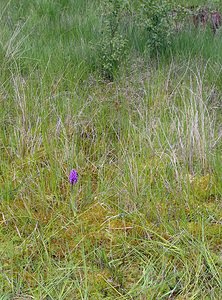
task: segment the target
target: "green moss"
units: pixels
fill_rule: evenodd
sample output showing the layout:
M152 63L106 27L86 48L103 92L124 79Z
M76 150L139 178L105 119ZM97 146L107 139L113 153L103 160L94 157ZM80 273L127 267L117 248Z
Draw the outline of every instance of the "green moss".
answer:
M200 200L203 201L204 201L210 198L212 194L213 195L214 195L216 191L216 184L215 177L212 175L208 174L204 176L196 176L192 178L191 179L191 185L192 191L195 197Z

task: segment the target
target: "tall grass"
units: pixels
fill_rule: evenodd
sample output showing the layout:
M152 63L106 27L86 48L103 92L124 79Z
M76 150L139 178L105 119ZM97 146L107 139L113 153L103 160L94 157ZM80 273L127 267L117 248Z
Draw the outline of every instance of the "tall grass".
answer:
M123 64L116 81L110 83L103 81L94 68L98 58L95 52L101 25L99 2L95 1L22 1L0 2L4 8L1 18L1 44L0 107L1 111L0 128L0 241L0 299L221 299L221 197L222 191L221 134L221 65L219 33L214 39L210 32L203 33L188 30L175 35L171 48L152 60L147 54L145 44L130 26L129 31L129 52L128 65ZM67 179L71 167L79 171L79 181L72 192ZM76 197L77 215L73 214L70 204L71 197Z

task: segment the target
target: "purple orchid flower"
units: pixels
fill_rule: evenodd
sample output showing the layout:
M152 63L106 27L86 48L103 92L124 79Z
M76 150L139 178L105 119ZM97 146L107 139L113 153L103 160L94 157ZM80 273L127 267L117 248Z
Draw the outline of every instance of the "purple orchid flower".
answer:
M69 180L71 184L71 185L75 185L77 183L78 179L78 174L76 170L74 169L72 169L69 176Z

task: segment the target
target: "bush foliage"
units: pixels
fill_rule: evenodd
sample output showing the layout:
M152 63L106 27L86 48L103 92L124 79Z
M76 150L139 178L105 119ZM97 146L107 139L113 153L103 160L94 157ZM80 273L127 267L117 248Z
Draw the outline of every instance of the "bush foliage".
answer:
M170 38L173 31L173 22L172 11L173 7L171 3L167 0L162 0L158 1L154 0L148 0L150 1L142 0L140 7L140 13L139 24L142 28L147 38L147 45L152 53L158 52L168 45L170 44Z
M134 31L139 32L145 42L145 47L151 55L155 54L162 50L170 44L170 38L173 31L172 5L169 0L163 0L159 1L151 0L147 1L143 0L138 3L130 3L124 0L106 0L102 5L102 23L101 38L99 43L100 61L99 65L103 75L106 79L113 80L116 73L127 56L127 47L130 36L130 32L122 29L130 25L134 27Z

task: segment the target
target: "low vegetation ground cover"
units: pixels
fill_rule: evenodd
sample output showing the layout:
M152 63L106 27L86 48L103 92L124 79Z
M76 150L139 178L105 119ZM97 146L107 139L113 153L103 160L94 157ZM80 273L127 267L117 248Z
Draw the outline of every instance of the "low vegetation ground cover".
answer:
M185 19L179 32L172 32L170 44L152 57L143 36L144 28L132 26L133 14L127 15L127 29L121 25L117 41L124 41L123 35L127 32L126 45L116 48L121 62L109 77L104 70L104 60L101 65L102 5L100 1L73 0L53 1L13 1L1 1L0 52L1 69L0 78L0 156L0 299L187 299L221 299L222 287L222 130L221 126L222 60L222 31L214 37L209 27L195 29L190 18ZM77 184L71 187L68 178L71 168L77 169L79 176ZM220 4L213 2L218 9ZM198 5L207 4L199 1Z

